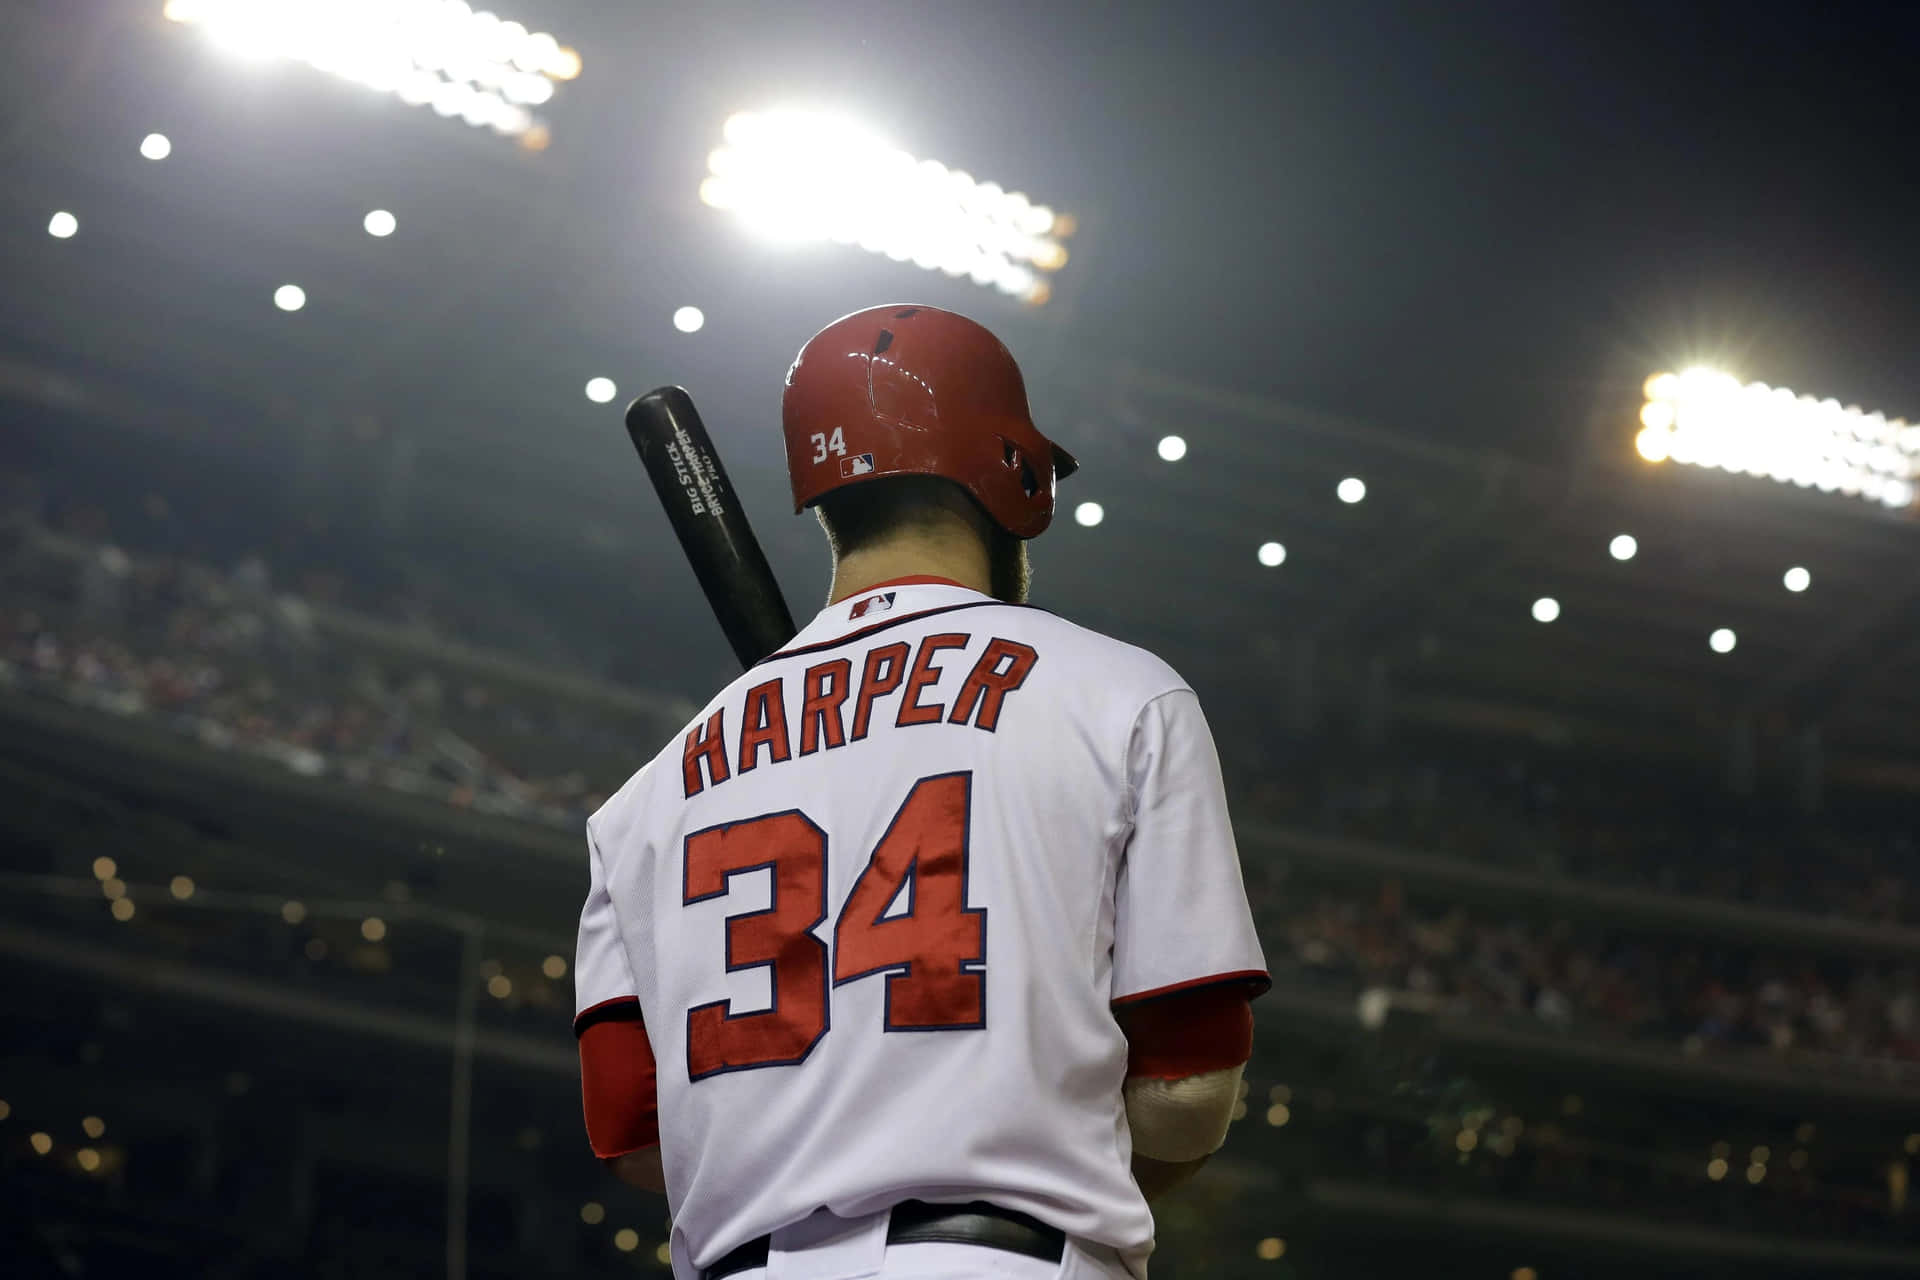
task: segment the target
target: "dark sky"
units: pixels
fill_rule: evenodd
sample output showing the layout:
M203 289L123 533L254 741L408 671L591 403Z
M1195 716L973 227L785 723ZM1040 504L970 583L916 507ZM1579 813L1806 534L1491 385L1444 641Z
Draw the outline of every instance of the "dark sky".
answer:
M1139 277L1137 294L1154 298L1154 332L1132 335L1143 351L1166 350L1195 372L1353 413L1503 440L1520 449L1586 411L1594 385L1686 355L1721 355L1749 377L1920 412L1913 196L1920 193L1920 121L1907 88L1919 27L1873 20L1769 6L1517 4L1503 7L1335 5L1341 16L1218 23L1195 47L1181 90L1127 103L1117 135L1138 133L1157 179L1115 217L1136 241L1168 246Z

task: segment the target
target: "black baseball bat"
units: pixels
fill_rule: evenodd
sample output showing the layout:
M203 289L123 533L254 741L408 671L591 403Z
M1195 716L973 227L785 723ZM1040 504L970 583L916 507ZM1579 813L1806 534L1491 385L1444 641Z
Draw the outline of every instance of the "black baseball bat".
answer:
M797 631L785 600L689 394L679 386L662 386L630 403L624 416L628 433L723 631L743 666L751 666L789 641Z

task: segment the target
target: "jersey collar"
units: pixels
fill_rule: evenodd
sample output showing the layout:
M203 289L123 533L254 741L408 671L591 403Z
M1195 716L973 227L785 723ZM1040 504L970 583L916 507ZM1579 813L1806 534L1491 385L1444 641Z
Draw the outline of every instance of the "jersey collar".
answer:
M992 597L950 579L931 575L911 575L876 583L828 605L771 658L795 649L828 643L875 625L896 622L921 613L958 604L992 601Z
M838 604L850 602L863 596L897 587L915 585L943 585L971 591L972 589L957 581L936 575L908 575L873 584L862 590L852 593L829 605L829 610Z

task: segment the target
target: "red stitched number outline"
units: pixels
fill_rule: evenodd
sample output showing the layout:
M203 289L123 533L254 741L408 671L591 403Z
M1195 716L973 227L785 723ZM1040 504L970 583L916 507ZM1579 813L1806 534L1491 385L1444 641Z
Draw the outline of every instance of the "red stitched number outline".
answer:
M834 928L833 986L887 971L886 1031L977 1029L985 1025L985 908L966 908L971 773L960 772L921 778L912 788L849 894ZM690 1081L726 1072L801 1062L829 1028L827 948L810 932L826 919L825 886L826 834L802 813L792 809L693 833L686 839L683 901L690 904L726 894L730 876L771 868L773 884L770 908L727 917L726 967L729 972L763 965L772 967L773 1005L764 1011L734 1015L727 1000L692 1007L687 1014L687 1062ZM905 909L889 917L884 913L904 895Z

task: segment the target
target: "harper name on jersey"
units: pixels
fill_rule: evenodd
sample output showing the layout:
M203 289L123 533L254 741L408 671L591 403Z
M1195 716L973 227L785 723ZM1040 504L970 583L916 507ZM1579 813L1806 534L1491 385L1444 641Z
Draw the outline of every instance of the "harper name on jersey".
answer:
M1039 658L1033 646L995 635L978 644L971 633L952 631L926 635L913 644L896 642L878 645L865 653L856 687L852 659L837 656L807 667L794 682L797 705L789 706L788 676L780 675L752 685L733 708L734 737L729 738L728 706L724 704L686 734L681 758L685 798L766 764L775 765L867 738L877 713L895 728L939 724L968 724L987 733L996 730L1006 697L1021 687ZM975 656L949 707L927 696L943 675L942 654L947 665L963 661L961 650ZM897 708L889 718L881 702L899 693Z

